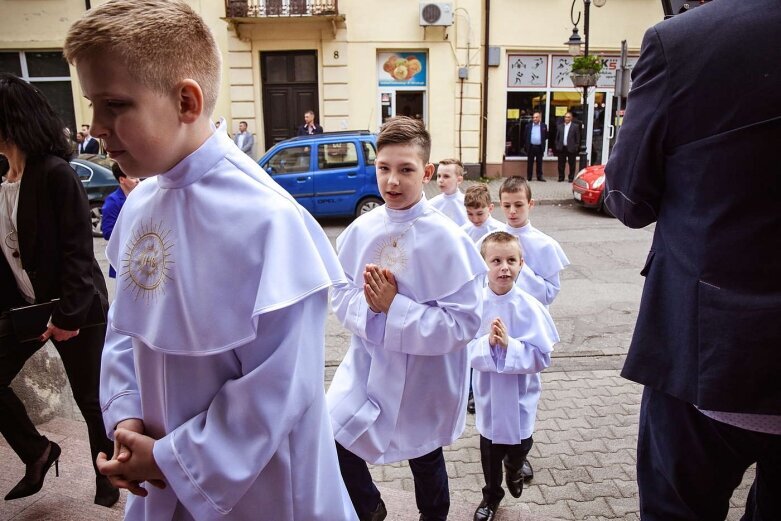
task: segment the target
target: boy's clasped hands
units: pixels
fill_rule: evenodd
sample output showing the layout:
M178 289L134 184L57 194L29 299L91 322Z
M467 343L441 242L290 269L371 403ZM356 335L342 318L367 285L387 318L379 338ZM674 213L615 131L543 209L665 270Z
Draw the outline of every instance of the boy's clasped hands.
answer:
M372 311L376 313L388 313L393 300L398 292L398 287L394 276L389 270L373 264L367 264L364 273L364 293L368 304Z
M127 419L118 424L114 433L115 437L115 446L112 458L108 459L106 454L100 453L97 458L96 463L99 472L108 477L112 484L119 488L124 488L137 496L145 496L149 493L140 485L143 481L162 489L165 488L164 476L155 462L153 455L154 439L144 434L144 423L138 419Z
M489 335L489 344L492 348L498 346L507 350L509 341L507 328L501 319L497 317L491 323L491 329Z

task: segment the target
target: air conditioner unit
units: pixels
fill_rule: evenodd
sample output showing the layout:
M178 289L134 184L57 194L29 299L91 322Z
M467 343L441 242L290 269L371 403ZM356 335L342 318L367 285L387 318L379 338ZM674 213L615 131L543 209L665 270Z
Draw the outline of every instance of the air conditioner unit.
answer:
M453 9L451 3L435 2L437 3L427 2L420 2L419 6L420 26L448 26L453 25Z

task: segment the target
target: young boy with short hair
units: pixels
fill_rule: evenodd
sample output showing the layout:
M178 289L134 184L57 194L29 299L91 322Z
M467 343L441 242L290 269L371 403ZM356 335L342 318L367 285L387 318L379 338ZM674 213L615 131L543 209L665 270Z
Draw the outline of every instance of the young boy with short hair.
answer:
M352 335L350 347L334 376L327 397L343 477L360 520L382 521L388 513L366 465L409 460L415 484L417 506L424 520L446 520L449 508L449 488L442 447L458 439L465 425L467 370L466 344L473 338L480 324L482 277L487 268L470 238L423 197L423 184L429 181L435 169L429 160L431 138L420 120L394 116L383 125L377 139L376 178L386 204L357 218L337 239L337 251L349 283L336 285L331 296L332 310ZM446 272L431 271L431 261L448 267Z
M520 498L523 486L522 466L533 443L532 435L541 387L540 372L550 365L552 348L559 338L552 320L545 306L514 284L524 263L521 247L516 237L506 232L498 231L490 234L482 241L481 252L488 266L488 285L484 290L483 315L480 331L468 347L470 364L474 370L473 383L476 405L476 427L480 434L481 463L486 484L483 488L483 499L474 514L474 521L492 521L504 494L501 484L503 466L507 488L513 497Z
M431 199L431 205L443 213L452 220L460 227L468 223L467 215L464 206L464 194L460 191L459 186L463 182L464 168L462 162L457 159L444 159L439 162L437 170L437 185L441 193Z
M257 519L324 520L353 520L357 519L341 480L323 391L324 327L329 286L345 279L328 240L315 221L222 132L216 132L210 121L219 88L221 57L211 32L202 19L184 2L155 0L109 1L86 12L68 33L63 52L76 68L84 95L93 103L93 131L129 177L148 177L128 197L108 243L107 257L118 273L116 301L111 305L101 373L101 403L109 436L116 440L113 457L98 456L98 469L116 485L130 490L125 516L127 520ZM290 270L292 257L307 269Z
M494 206L487 186L482 183L478 183L469 187L464 196L464 205L469 222L463 225L462 229L476 242L490 232L503 229L506 225L491 216Z
M499 190L500 204L507 221L505 231L517 237L523 250L525 261L517 281L519 286L547 306L551 304L560 290L559 272L571 263L568 259L557 241L532 226L529 219L529 215L535 203L528 182L521 177L510 177L505 180Z

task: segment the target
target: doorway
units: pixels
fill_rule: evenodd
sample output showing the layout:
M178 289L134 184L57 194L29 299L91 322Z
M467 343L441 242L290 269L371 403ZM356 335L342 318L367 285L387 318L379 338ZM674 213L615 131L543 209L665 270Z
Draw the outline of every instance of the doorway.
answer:
M398 115L402 115L427 121L427 110L425 100L427 91L423 90L384 89L379 92L380 114L380 125L390 117Z
M261 76L263 100L264 142L266 150L278 142L295 136L299 126L303 124L303 114L310 109L315 112L318 123L318 64L316 51L286 51L282 52L261 52Z

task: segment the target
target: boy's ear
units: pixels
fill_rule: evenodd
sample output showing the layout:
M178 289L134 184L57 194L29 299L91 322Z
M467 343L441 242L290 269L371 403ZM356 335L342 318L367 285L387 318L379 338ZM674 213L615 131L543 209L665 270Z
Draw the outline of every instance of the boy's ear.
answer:
M424 173L423 182L424 184L429 182L433 176L435 172L436 169L433 163L427 163L424 168Z
M533 199L532 198L529 202L529 207L531 208L535 206L535 200Z
M488 209L489 213L493 212L495 205L492 203L491 202L488 206Z
M199 84L195 81L191 79L185 79L176 85L175 92L180 120L185 123L192 123L196 120L203 114L204 106L204 100L203 93Z

